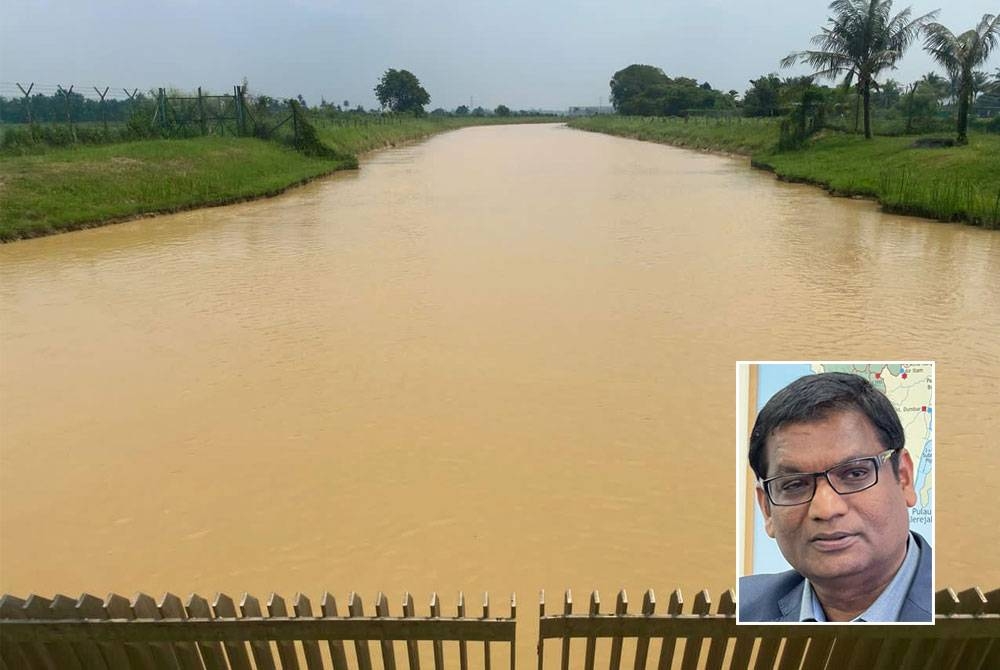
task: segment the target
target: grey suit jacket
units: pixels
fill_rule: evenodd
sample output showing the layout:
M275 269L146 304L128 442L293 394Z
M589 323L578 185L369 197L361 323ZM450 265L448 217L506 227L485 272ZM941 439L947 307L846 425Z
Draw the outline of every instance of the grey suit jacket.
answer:
M753 575L739 578L739 622L798 622L804 587L804 577L793 570L781 573ZM899 622L932 622L932 549L918 533L910 532L920 550L917 570L900 612Z

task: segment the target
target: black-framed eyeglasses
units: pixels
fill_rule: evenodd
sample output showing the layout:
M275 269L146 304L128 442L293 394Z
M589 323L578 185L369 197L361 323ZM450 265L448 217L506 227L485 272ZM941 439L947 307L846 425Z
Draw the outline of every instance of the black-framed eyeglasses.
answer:
M903 449L901 448L885 450L876 456L855 459L839 464L821 472L785 474L758 481L772 504L779 506L793 506L810 502L814 498L818 477L824 477L835 492L841 495L856 493L872 487L878 483L878 474L881 467L886 461Z

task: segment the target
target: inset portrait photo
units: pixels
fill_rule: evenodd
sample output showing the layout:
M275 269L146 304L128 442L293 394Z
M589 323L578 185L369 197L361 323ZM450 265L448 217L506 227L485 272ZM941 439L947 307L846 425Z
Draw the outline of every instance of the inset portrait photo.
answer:
M933 624L934 564L934 362L738 362L736 367L737 623L888 623Z

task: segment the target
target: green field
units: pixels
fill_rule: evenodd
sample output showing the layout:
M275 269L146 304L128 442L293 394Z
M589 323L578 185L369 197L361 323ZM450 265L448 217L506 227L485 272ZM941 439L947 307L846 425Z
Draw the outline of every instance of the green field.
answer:
M464 126L488 123L548 121L552 118L471 118L409 119L382 124L342 125L320 119L314 122L321 141L342 155L328 158L309 157L280 143L250 138L222 137L144 141L47 149L28 155L0 155L0 241L9 241L105 224L149 213L164 213L273 195L293 186L337 170L357 167L356 154Z
M736 117L720 119L698 118L683 119L675 117L626 117L614 115L574 118L567 123L575 128L696 149L750 155L772 149L778 138L779 120L774 118L750 118Z
M1000 228L1000 135L970 132L968 146L939 148L916 148L917 136L877 137L868 142L858 135L825 131L812 138L804 148L794 151L778 152L776 148L779 125L778 119L707 119L647 118L607 116L571 120L568 125L577 128L698 149L751 155L753 165L774 171L781 179L818 184L840 195L860 195L877 199L887 211L918 215L946 221L961 221L994 229Z
M292 185L349 165L341 161L311 158L276 143L254 139L209 137L185 140L155 140L54 150L36 155L0 159L0 240L6 241L93 226L152 212L165 212L236 201L247 197L276 194Z

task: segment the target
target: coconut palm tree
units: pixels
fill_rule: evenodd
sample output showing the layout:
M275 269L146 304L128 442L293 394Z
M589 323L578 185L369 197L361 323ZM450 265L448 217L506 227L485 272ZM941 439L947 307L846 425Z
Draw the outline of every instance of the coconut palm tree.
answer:
M942 24L931 23L926 26L925 49L947 70L949 74L958 84L957 142L961 144L967 143L968 116L972 101L975 85L975 68L984 63L990 54L1000 44L1000 15L985 14L975 29L968 30L956 36Z
M828 6L833 14L820 34L813 37L811 41L818 49L792 53L780 61L783 68L799 62L813 66L816 76L832 78L845 74L844 87L848 87L854 82L863 101L865 138L871 139L871 90L878 87L877 78L883 70L893 69L911 42L916 38L924 24L936 15L936 11L911 20L911 8L907 8L892 16L892 0L835 0Z

